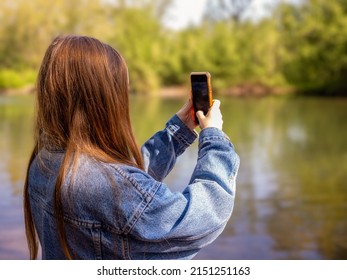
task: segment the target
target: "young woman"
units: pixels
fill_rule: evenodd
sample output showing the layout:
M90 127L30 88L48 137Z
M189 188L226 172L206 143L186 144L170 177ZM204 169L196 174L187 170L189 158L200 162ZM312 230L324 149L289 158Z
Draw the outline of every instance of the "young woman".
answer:
M225 226L232 212L235 193L235 182L239 164L239 159L229 139L222 130L222 117L219 107L220 101L215 102L206 116L201 112L197 113L201 129L199 144L198 159L189 184L182 192L171 192L162 181L174 166L176 159L197 137L191 102L187 102L167 123L165 129L158 132L144 144L140 152L135 142L130 122L128 94L128 72L125 61L115 49L93 38L80 36L62 36L55 39L46 51L38 76L35 145L28 168L24 191L25 224L31 259L37 258L39 241L44 259L191 259L203 247L216 239Z

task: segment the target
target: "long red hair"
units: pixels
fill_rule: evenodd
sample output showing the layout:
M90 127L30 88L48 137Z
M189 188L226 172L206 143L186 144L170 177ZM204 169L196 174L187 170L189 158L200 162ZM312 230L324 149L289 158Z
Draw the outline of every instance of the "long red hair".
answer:
M55 210L60 240L67 258L72 257L65 238L61 194L62 183L68 170L76 165L80 153L86 154L100 161L114 163L122 163L143 168L143 161L132 131L130 120L128 90L128 70L124 59L114 48L94 38L70 35L57 37L47 49L38 74L35 137L35 145L28 166L24 189L24 207L26 235L31 259L36 259L38 251L38 240L32 216L28 191L29 180L28 176L31 163L43 147L54 147L64 149L64 158L58 174L55 186Z

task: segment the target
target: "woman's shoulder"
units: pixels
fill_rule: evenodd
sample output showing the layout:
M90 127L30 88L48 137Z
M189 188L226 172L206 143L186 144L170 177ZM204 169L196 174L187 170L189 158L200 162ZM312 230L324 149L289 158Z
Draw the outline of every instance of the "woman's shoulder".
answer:
M123 192L121 191L129 192L133 189L144 195L149 192L151 192L161 184L142 169L130 165L118 163L111 163L101 162L88 157L83 157L80 163L77 172L80 180L85 181L84 184L92 184L102 189L117 188L118 191Z
M72 188L67 188L70 199L73 199L78 211L71 211L74 213L82 213L91 219L98 217L106 223L113 224L113 217L104 213L118 213L117 217L121 219L132 216L133 214L140 205L145 205L152 199L160 185L160 183L156 181L142 170L138 168L122 164L101 162L93 159L84 157L83 159L81 158L75 173L75 178L72 178Z
M137 167L129 165L112 163L106 165L110 173L122 181L127 181L133 187L144 194L153 192L153 190L158 188L161 183L157 181L145 171Z

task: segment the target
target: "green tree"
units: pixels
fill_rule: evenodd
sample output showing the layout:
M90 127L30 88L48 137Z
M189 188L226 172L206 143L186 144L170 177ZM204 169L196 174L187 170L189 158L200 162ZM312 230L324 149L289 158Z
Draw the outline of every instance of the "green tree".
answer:
M313 0L309 0L300 6L296 6L285 4L279 7L276 14L282 33L281 39L284 45L281 70L289 82L306 90L313 91L324 94L346 94L345 78L347 73L347 20L346 1L332 0L333 1Z
M154 16L152 6L140 7L142 8L133 7L121 8L115 6L113 10L112 23L114 27L113 35L109 38L109 42L118 49L124 56L127 61L130 73L131 91L138 93L143 93L148 94L159 87L160 83L158 72L162 54L161 46L162 30L160 22Z
M275 21L271 18L267 18L257 23L249 22L244 22L235 32L235 39L237 43L237 52L239 56L239 65L238 76L239 82L247 82L251 84L258 83L270 86L276 86L285 85L285 80L282 75L280 70L281 52L282 49L280 33L277 28Z
M347 73L347 0L307 0L300 5L282 4L273 12L271 17L252 22L244 19L243 15L251 1L227 0L209 1L209 9L201 24L177 31L167 30L163 23L173 0L120 0L116 1L66 0L47 1L43 0L1 0L0 7L0 88L17 87L33 82L44 52L51 40L59 34L71 33L92 36L108 43L120 50L128 63L132 91L138 93L153 93L161 86L189 83L188 74L193 71L210 71L213 76L213 84L216 89L226 88L241 84L263 84L269 86L282 86L293 85L301 90L313 90L317 93L341 93L346 94L347 90L344 80Z
M152 1L120 1L114 2L79 0L72 1L68 0L58 0L53 2L42 0L17 0L15 1L5 0L0 2L0 17L1 21L0 30L0 87L21 86L20 76L13 73L26 71L31 68L36 73L45 50L53 38L60 34L78 34L96 37L120 49L127 60L132 78L132 89L137 92L146 92L159 86L160 79L158 74L161 54L161 42L160 38L164 37L161 28L160 18L157 14L162 14L170 3L170 0Z

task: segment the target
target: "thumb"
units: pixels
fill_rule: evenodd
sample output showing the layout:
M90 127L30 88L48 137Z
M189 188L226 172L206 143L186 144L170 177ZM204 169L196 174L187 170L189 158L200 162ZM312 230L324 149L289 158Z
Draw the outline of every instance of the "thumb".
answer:
M221 102L219 101L221 100L215 99L214 98L213 103L210 109L212 112L212 110L215 111L219 110Z
M200 119L201 120L205 119L205 115L204 115L203 111L199 110L200 111L197 111L196 115L200 123Z

